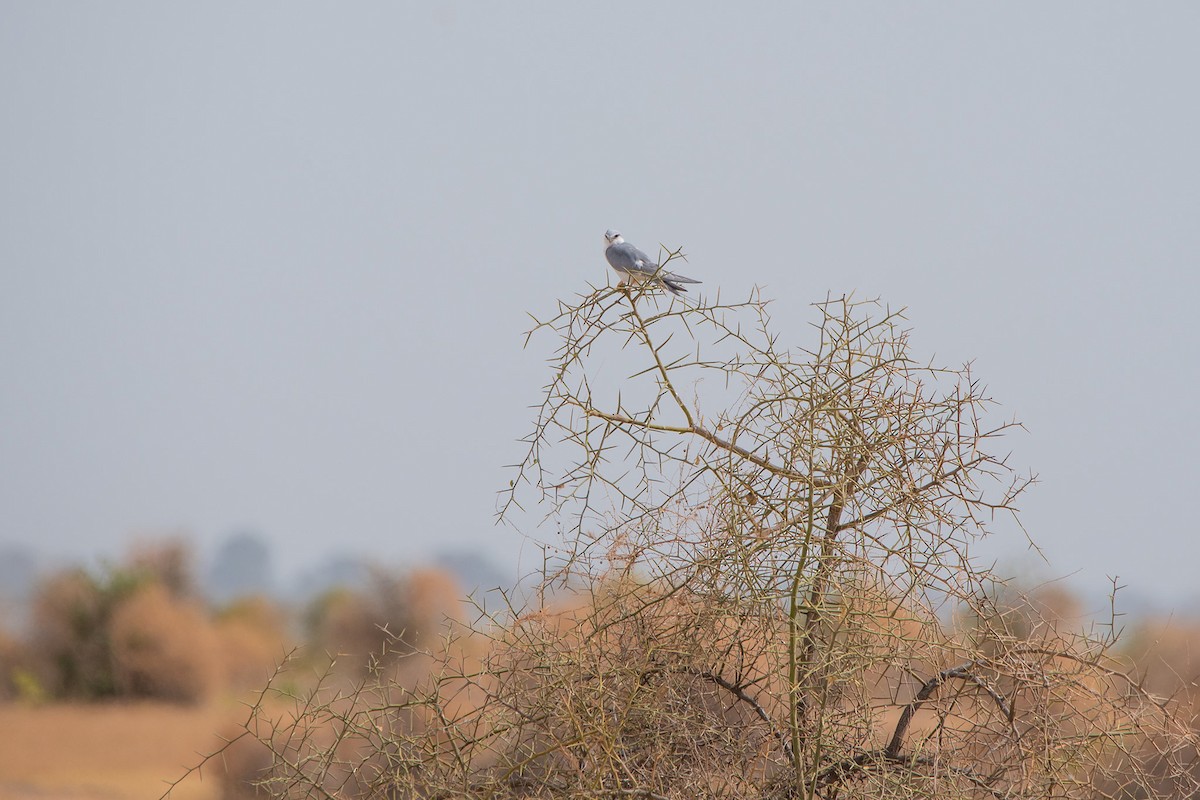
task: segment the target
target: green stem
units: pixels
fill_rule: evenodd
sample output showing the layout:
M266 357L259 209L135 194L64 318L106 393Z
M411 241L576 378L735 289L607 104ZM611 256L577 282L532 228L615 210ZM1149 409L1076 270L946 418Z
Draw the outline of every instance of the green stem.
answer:
M800 588L808 561L808 556L813 530L813 508L810 502L807 526L790 588L788 622L789 638L788 667L789 689L789 723L791 737L793 766L798 785L803 785L803 763L800 745L800 734L801 700L799 676L799 618L801 606L799 595Z

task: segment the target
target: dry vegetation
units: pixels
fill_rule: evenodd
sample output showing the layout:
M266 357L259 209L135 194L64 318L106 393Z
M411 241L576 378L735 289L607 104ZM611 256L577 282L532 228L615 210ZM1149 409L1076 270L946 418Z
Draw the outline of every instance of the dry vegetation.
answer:
M454 586L437 573L377 577L367 591L329 593L308 609L304 646L282 665L216 751L196 768L226 797L916 798L1178 798L1200 793L1193 631L1149 624L1121 637L1115 618L1084 631L1070 597L1049 588L1023 595L968 559L969 545L996 524L1016 532L1015 503L1029 483L1000 457L1011 422L993 422L994 406L968 368L945 368L915 359L899 314L842 298L819 304L812 342L802 349L780 348L762 302L686 305L644 290L600 290L562 307L534 330L555 337L551 376L503 511L542 508L564 536L532 592L494 613L461 618ZM214 687L249 686L283 635L283 618L263 601L246 600L215 615L203 613L177 557L161 551L103 579L81 573L58 576L38 596L37 659L0 642L0 655L54 696L151 696L187 703L213 696ZM596 364L626 364L633 376L616 384ZM195 769L175 788L178 796L194 783Z
M28 636L0 652L0 698L79 700L158 700L195 705L218 694L258 686L282 653L288 637L282 612L263 600L250 599L215 614L197 593L191 580L186 548L174 540L137 547L126 563L101 570L70 569L51 576L38 585L32 602L32 622Z
M685 305L643 290L593 291L534 328L556 339L551 377L504 509L509 515L524 502L546 509L564 540L530 600L432 638L398 637L352 685L333 674L317 687L270 686L231 748L260 790L277 797L896 798L1191 797L1200 789L1188 675L1140 679L1119 652L1115 625L1085 634L1054 619L1052 597L1027 602L966 557L970 544L998 521L1015 520L1015 501L1030 482L999 457L1010 422L994 422L992 404L968 368L945 368L915 359L899 314L842 298L820 304L812 343L801 349L780 348L762 301ZM629 365L632 377L614 386L595 366L610 360ZM286 714L265 698L288 702Z
M32 624L26 636L0 635L0 798L154 798L201 753L215 750L241 727L247 705L291 649L293 670L285 687L314 685L316 674L326 673L328 684L353 685L375 665L389 663L396 636L423 644L459 611L458 592L449 576L430 570L400 576L377 572L367 587L337 589L317 599L303 615L295 615L263 597L245 597L219 609L209 608L195 592L186 549L173 540L138 547L124 563L93 571L71 569L48 577L36 590ZM179 784L173 795L181 800L235 797L246 791L262 764L261 752L233 749L201 775ZM265 707L284 714L288 706L267 699Z

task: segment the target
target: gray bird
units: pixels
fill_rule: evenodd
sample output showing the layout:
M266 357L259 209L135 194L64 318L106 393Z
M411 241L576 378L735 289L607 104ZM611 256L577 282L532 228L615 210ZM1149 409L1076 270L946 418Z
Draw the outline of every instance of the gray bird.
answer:
M663 286L672 293L677 295L688 290L683 284L698 284L702 282L660 269L659 264L633 245L626 242L618 231L611 229L605 233L606 246L605 253L608 263L620 278L618 285L629 283L639 283L651 280Z

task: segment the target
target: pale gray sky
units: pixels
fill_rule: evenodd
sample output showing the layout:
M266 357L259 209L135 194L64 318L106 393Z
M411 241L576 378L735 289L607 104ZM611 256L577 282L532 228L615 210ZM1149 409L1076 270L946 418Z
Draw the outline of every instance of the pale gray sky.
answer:
M504 556L519 539L491 522L496 498L543 381L541 354L520 349L526 315L606 277L601 234L615 226L641 247L684 245L689 273L736 295L765 284L785 339L803 340L808 302L849 290L909 307L918 351L952 363L970 358L1006 411L1028 423L1012 457L1043 477L1026 502L1026 525L1060 572L1094 589L1117 572L1134 592L1169 604L1195 597L1196 524L1187 510L1200 475L1196 304L1200 234L1199 5L1181 3L775 4L754 10L740 4L73 3L8 1L0 4L0 539L61 554L117 553L129 536L187 528L207 547L236 528L261 530L292 569L343 547L393 561L453 546ZM995 550L1019 559L1019 542Z

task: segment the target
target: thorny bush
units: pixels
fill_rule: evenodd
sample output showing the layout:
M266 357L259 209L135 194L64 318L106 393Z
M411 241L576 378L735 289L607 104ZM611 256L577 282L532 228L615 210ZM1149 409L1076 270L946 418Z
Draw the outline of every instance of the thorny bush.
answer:
M241 734L272 754L260 787L280 797L899 798L1189 797L1197 793L1196 740L1169 700L1151 695L1110 655L1117 632L1071 633L1049 623L1010 625L1011 608L994 604L996 577L969 559L970 546L1000 520L1016 531L1014 503L1032 479L1010 469L1000 449L1014 422L994 422L994 406L968 367L947 368L916 359L900 312L843 297L819 302L810 345L783 348L762 299L686 303L646 289L608 288L565 302L530 332L557 341L525 456L501 502L504 518L540 508L563 533L560 547L529 597L421 649L351 691L291 690L289 713L265 691ZM609 379L614 364L632 376Z

